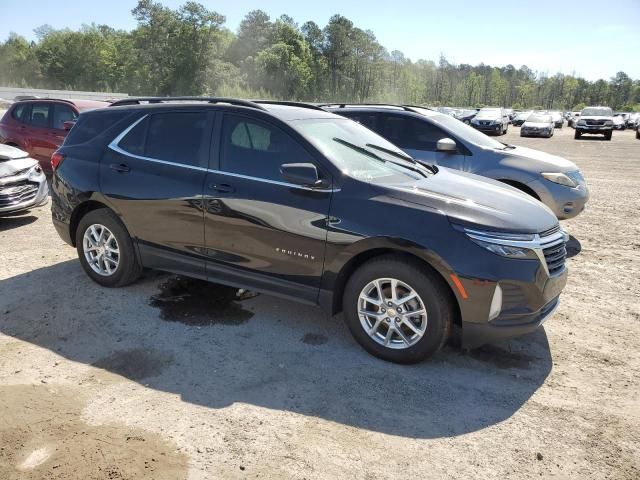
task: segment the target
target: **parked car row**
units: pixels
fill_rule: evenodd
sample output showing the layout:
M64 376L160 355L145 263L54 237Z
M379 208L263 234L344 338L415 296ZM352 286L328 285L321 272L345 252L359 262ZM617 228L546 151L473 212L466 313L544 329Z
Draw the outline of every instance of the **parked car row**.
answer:
M455 324L460 328L462 344L469 347L534 330L554 312L567 279L565 235L557 220L579 215L589 198L586 183L577 166L566 159L496 141L478 130L501 133L508 128L510 114L503 109L480 109L474 129L451 115L420 107L388 105L307 104L211 98L134 98L117 101L107 108L83 109L79 105L47 100L16 102L0 123L3 142L7 131L19 130L22 122L33 126L34 112L43 112L48 127L56 126L64 142L45 163L52 174L52 218L60 237L77 249L79 260L88 276L101 285L113 287L134 283L146 266L317 304L331 314L343 311L351 333L368 352L390 361L410 363L432 356L448 339ZM12 177L27 175L26 182L39 185L33 206L47 200L46 181L41 168L21 150L3 145L10 162L23 162L10 171ZM58 105L69 107L73 115L56 116ZM20 139L28 150L34 146L33 139ZM547 114L544 119L553 132L553 118Z

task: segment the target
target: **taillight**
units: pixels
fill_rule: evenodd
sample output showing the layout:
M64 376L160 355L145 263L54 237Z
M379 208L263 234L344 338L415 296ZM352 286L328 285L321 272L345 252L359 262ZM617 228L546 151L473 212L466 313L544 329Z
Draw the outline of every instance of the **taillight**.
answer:
M65 157L61 154L56 151L52 154L50 162L51 162L51 167L54 172L62 163Z

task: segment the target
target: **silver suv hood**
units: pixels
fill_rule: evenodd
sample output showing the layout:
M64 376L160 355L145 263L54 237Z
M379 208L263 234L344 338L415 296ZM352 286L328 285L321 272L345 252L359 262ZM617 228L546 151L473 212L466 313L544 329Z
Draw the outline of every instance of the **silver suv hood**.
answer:
M470 224L482 229L526 233L538 233L549 229L557 225L558 220L551 210L542 203L526 194L503 183L484 177L440 167L439 172L427 178L410 182L391 184L379 184L378 186L385 189L388 196L429 207L442 212L456 222Z
M28 157L28 153L20 149L2 144L0 144L0 178L5 177L9 177L32 167L38 164L38 162L32 158Z
M507 163L511 157L514 161L514 167L536 173L547 172L560 172L565 173L579 170L578 166L574 163L564 158L533 149L517 146L508 150L496 150L496 152L502 155Z

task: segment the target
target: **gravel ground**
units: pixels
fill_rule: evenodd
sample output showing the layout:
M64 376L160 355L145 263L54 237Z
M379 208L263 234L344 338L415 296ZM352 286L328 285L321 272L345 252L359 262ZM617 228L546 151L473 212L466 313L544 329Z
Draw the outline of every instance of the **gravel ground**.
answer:
M75 258L75 251L61 242L51 225L48 206L0 223L0 479L357 478L587 478L636 479L640 477L640 407L638 381L640 377L640 228L639 224L640 144L631 131L615 132L613 141L573 140L573 130L565 127L551 139L519 139L517 128L511 128L504 140L563 155L577 163L584 172L593 195L585 213L564 224L572 236L569 282L556 315L532 335L465 353L448 346L430 362L408 367L385 363L366 354L350 337L339 316L331 319L315 309L263 295L237 300L230 289L151 272L132 287L115 290L101 288L89 281Z

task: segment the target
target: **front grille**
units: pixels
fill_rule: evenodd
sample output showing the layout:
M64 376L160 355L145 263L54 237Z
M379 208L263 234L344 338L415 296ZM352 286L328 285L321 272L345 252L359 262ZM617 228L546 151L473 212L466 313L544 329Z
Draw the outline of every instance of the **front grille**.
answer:
M8 207L22 203L33 199L37 194L39 187L37 183L28 182L27 180L4 185L0 189L0 208Z
M605 125L605 120L593 120L587 119L586 122L587 125L596 126L600 126Z
M550 236L560 231L561 226L558 224L553 227L540 233L539 236L542 238Z
M544 255L550 275L552 276L563 271L565 267L565 263L567 252L564 240L559 241L561 242L543 249Z

